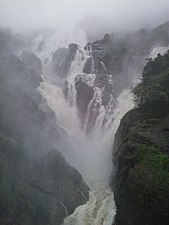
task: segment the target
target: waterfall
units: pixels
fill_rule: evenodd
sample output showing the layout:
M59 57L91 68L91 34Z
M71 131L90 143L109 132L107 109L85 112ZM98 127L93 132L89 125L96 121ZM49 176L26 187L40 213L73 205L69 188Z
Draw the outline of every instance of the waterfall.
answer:
M90 56L90 52L79 47L74 60L71 64L67 77L66 83L68 92L67 97L65 95L63 91L63 87L58 83L53 84L46 80L43 81L38 89L48 105L54 112L56 116L56 123L65 130L68 135L72 148L68 158L66 154L64 155L68 163L76 168L81 174L91 189L89 199L86 204L78 207L73 214L65 218L63 225L112 225L116 212L116 208L113 194L109 187L109 178L113 168L112 161L112 149L115 133L119 125L121 117L133 107L132 97L129 90L123 90L121 94L115 99L111 96L106 106L103 105L102 101L102 97L104 89L95 85L96 74L86 74L82 72L86 61ZM95 92L94 93L92 98L88 104L83 123L83 127L79 114L77 103L77 98L76 83L79 79ZM108 75L108 82L113 85L112 76ZM94 117L92 126L89 126L91 117Z

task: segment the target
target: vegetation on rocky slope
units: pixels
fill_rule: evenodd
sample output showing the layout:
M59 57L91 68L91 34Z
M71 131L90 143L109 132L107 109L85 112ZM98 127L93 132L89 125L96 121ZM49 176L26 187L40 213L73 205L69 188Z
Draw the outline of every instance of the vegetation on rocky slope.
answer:
M159 54L154 60L149 59L143 71L143 76L141 82L135 87L133 91L135 98L136 108L125 115L117 132L115 143L115 163L117 166L117 173L115 179L115 184L114 188L115 192L115 198L117 203L118 211L116 220L117 224L134 225L134 224L141 225L168 225L169 217L169 106L169 51L163 56Z

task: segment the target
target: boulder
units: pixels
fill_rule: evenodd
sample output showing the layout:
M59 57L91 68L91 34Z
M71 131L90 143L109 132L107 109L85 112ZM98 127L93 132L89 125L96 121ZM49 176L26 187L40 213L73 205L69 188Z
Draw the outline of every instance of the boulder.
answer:
M73 43L69 44L68 48L61 48L57 49L53 56L52 61L52 69L55 74L61 78L66 78L72 62L74 60L76 53L76 52L78 49L78 45Z

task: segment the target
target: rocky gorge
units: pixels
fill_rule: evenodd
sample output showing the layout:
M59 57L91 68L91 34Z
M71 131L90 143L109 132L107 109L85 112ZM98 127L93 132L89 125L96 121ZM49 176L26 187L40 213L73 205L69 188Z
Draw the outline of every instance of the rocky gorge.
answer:
M70 44L69 39L64 46L57 41L58 33L42 32L28 41L8 30L0 30L0 113L1 117L0 140L0 223L6 225L32 225L36 224L43 225L71 225L87 224L94 225L135 225L168 224L169 219L168 210L168 132L169 128L168 111L168 53L146 62L154 49L169 46L169 21L151 30L143 29L137 32L121 36L117 34L105 34L104 38L88 44L84 38L84 47L75 41ZM135 98L135 110L130 89L132 85ZM136 85L142 76L141 83Z

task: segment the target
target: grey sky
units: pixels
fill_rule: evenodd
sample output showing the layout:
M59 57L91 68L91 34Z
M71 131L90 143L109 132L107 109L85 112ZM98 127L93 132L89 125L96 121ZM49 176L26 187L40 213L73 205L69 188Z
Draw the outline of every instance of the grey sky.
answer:
M70 27L75 26L83 20L90 21L90 18L95 18L95 20L103 21L102 26L112 27L112 30L117 28L121 29L132 28L155 25L165 21L165 20L169 20L169 0L0 0L0 25L12 27L15 31L22 31L39 28L48 27ZM92 24L93 19L91 19Z

